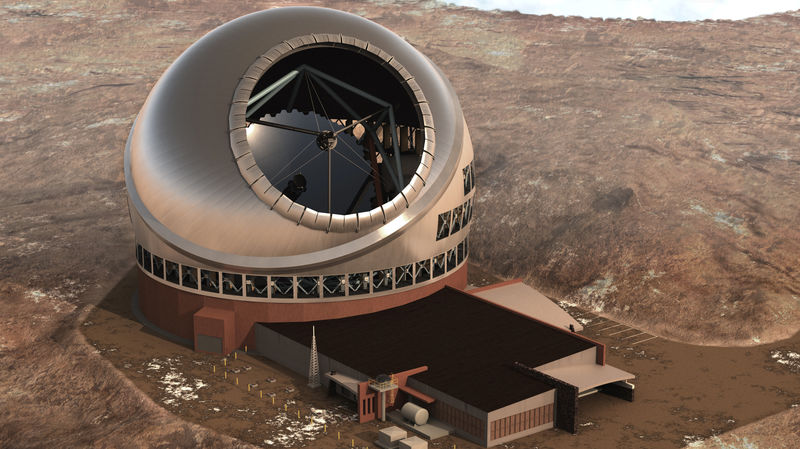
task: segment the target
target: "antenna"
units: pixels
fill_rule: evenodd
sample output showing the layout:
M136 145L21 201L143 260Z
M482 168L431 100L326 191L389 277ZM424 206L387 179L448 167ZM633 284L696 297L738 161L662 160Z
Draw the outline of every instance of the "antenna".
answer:
M309 368L309 377L308 386L312 388L316 388L321 386L320 381L319 366L317 349L316 342L315 332L315 328L316 327L312 326L312 340L310 357Z

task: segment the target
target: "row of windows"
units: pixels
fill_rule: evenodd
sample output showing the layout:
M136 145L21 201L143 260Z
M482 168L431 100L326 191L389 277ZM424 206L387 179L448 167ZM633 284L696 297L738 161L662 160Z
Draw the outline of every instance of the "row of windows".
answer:
M461 229L466 227L471 218L472 212L472 198L470 198L462 205L458 206L452 210L439 214L438 220L436 240L441 240L455 233Z
M197 289L202 291L240 297L271 298L327 298L358 295L392 290L426 282L454 269L464 261L468 254L468 241L466 238L455 247L432 258L397 267L365 272L318 276L283 276L249 275L213 271L176 263L153 254L137 243L136 254L138 263L143 269L156 277L186 288Z
M472 212L472 197L463 204L449 211L439 214L438 219L436 238L437 241L445 238L457 232L466 226L471 218ZM473 163L472 162L462 169L464 185L464 196L468 195L474 187L474 182Z

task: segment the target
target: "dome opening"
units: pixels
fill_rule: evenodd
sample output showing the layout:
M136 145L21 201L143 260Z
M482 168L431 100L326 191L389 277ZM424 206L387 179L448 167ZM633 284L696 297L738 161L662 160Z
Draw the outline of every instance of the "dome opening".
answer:
M341 44L313 44L295 48L267 67L250 92L245 113L247 141L255 163L276 193L305 208L332 215L347 215L370 211L392 201L402 194L403 189L410 184L421 163L425 139L420 101L401 74L392 63L392 58L379 50L373 53L363 48Z

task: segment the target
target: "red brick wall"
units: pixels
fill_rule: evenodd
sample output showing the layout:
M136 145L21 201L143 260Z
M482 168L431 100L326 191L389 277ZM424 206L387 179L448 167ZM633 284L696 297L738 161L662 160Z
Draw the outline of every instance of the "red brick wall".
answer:
M548 404L543 406L490 422L490 429L489 442L493 440L517 433L549 423L553 422L553 404Z
M194 340L193 323L193 314L203 306L203 296L181 291L156 281L139 270L138 277L138 288L139 303L142 313L157 326L169 332L185 339Z
M358 389L358 406L359 422L363 423L371 421L376 418L377 400L376 394L368 390L368 381L359 383Z
M222 341L222 350L223 354L228 354L236 349L235 345L235 336L234 317L232 311L224 309L214 308L206 306L202 309L193 315L195 349L197 346L197 335L205 335L220 338Z
M432 404L431 416L438 420L446 423L459 429L464 432L474 436L482 441L485 437L486 429L482 420L439 400Z
M239 348L247 344L254 347L254 336L253 325L257 322L299 322L339 318L375 312L406 304L434 293L447 285L461 289L466 286L467 274L467 263L440 280L418 288L378 297L374 297L336 302L324 299L317 303L265 303L222 299L176 289L153 279L140 270L138 274L139 294L139 304L144 315L157 326L167 331L184 338L194 341L193 314L205 306L233 310L235 314L235 326L234 348Z

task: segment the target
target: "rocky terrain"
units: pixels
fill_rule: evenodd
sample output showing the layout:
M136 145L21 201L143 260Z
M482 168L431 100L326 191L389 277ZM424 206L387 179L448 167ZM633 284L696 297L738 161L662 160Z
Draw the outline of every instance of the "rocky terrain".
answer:
M491 273L523 278L546 293L666 338L701 344L753 345L786 339L800 330L800 208L800 133L800 13L785 13L739 21L669 22L570 18L480 11L428 2L375 2L333 1L324 5L357 13L398 32L441 67L458 92L475 146L478 192L471 237L472 260ZM86 315L133 266L132 239L122 172L123 147L132 121L153 84L173 60L203 33L242 14L290 2L90 1L7 1L0 9L0 257L0 447L84 446L115 447L231 446L242 443L178 419L153 402L94 351L76 330ZM722 436L717 445L763 442L768 447L797 447L797 408Z

